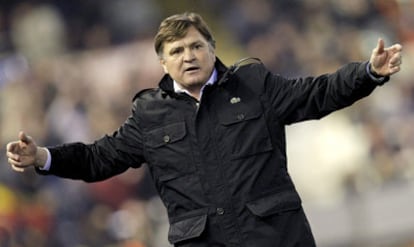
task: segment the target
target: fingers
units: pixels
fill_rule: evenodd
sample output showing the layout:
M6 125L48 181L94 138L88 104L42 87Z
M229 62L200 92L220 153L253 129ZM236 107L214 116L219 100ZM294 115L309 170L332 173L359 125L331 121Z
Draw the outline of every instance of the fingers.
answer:
M394 53L401 52L402 50L402 45L397 43L389 47L385 48L385 43L383 39L379 38L378 41L377 45L374 49L374 53L377 54L381 54L385 52L385 51Z
M378 41L376 48L373 51L372 58L371 62L377 65L377 67L383 67L384 71L388 71L383 74L391 75L401 70L402 58L402 49L403 49L402 45L398 44L398 43L393 45L389 47L385 47L385 43L383 39L379 38Z
M23 172L26 170L24 168L18 167L13 165L11 166L14 171L19 172Z
M18 162L20 161L20 156L23 154L22 149L23 147L21 146L26 146L27 144L23 143L25 144L21 145L22 139L27 142L28 141L30 141L26 138L28 138L22 131L21 133L20 131L19 136L20 141L16 141L8 143L6 147L6 154L8 158Z
M392 67L388 70L390 71L389 74L391 75L396 73L400 71L401 67L399 66L394 66L396 67Z
M35 157L31 150L34 148L27 149L29 146L33 146L33 141L31 137L26 135L22 130L18 137L20 140L8 143L6 147L6 154L8 159L8 163L11 165L12 169L18 172L23 172L27 166L28 168L32 164Z
M394 45L388 48L387 47L387 52L389 52L391 56L390 60L388 65L390 70L390 73L393 74L399 71L400 71L402 62L402 46L399 44L394 44Z
M9 159L14 159L12 160L20 161L20 156L19 154L12 151L7 151L7 152L6 154Z
M6 149L7 152L15 152L16 149L18 145L18 142L11 142L7 144Z
M24 167L19 159L15 159L11 157L8 158L8 163L13 166L20 167L20 168Z
M402 62L401 58L401 54L397 53L390 59L389 66L390 74L393 74L399 71L400 71Z
M401 53L397 53L395 54L390 58L389 65L391 67L400 65L402 62L402 58Z
M7 144L6 150L6 154L9 160L9 161L12 160L18 162L20 161L20 153L19 149L20 147L19 142L11 142ZM10 162L8 163L12 164Z
M24 159L25 161L24 157L22 157L19 155L11 152L7 152L8 162L11 166L13 170L20 172L26 171L25 170L25 168L29 167L30 165L25 164Z
M376 48L374 49L374 53L377 54L382 54L384 51L384 45L385 47L384 40L380 38L379 37L378 42Z
M8 160L8 162L11 166L14 171L20 172L24 172L26 167L27 166L25 166L17 159L18 160L9 157Z
M26 144L28 144L32 142L33 141L31 137L27 135L22 131L20 131L19 134L19 140Z
M13 166L13 165L16 166L20 167L22 166L21 157L19 154L13 152L9 152L9 150L6 154L8 158L8 163Z
M403 47L402 46L401 44L395 44L390 47L386 48L387 51L390 51L394 53L401 52L402 52Z

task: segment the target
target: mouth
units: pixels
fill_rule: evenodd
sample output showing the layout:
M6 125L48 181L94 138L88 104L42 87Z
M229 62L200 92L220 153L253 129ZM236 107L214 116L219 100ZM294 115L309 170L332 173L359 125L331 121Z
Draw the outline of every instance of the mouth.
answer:
M192 66L187 68L183 71L186 72L191 72L198 71L200 68L197 66Z

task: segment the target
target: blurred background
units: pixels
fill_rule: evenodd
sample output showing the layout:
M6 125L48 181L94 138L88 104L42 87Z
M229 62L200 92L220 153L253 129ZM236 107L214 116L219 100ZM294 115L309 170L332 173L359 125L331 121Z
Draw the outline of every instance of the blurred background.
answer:
M167 236L168 226L164 209L152 185L145 168L132 170L104 182L89 184L83 182L38 176L31 170L24 173L14 173L6 162L5 147L8 142L16 139L19 131L24 130L43 146L75 141L89 142L117 129L130 114L131 100L137 91L147 87L155 87L162 75L153 47L153 39L160 21L169 15L186 11L199 11L209 24L217 41L217 55L228 65L245 56L259 57L270 70L288 77L294 77L332 72L344 63L367 60L379 37L383 37L387 45L400 42L404 47L403 69L391 82L375 91L371 96L342 111L334 113L321 120L287 126L289 167L304 202L318 245L322 247L414 247L414 75L414 0L237 0L185 0L179 1L157 0L74 0L70 1L58 0L0 0L0 246L23 247L168 247Z

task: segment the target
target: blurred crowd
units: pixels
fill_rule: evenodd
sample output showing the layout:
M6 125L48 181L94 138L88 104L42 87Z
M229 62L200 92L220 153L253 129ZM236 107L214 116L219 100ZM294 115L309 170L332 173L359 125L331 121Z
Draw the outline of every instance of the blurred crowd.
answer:
M167 247L168 224L163 207L151 183L146 168L132 170L103 182L90 184L48 176L43 178L32 171L17 173L11 170L5 157L5 145L16 138L19 131L24 130L42 146L77 141L90 142L117 129L130 114L131 100L135 93L144 88L155 87L162 74L152 43L159 22L170 14L187 11L197 11L207 20L217 40L217 54L227 65L244 56L259 57L271 71L290 77L294 77L332 72L346 62L367 60L379 37L383 37L387 45L400 42L404 47L403 70L390 82L356 105L321 120L288 127L288 148L291 173L305 202L322 206L340 203L350 196L397 183L402 184L414 178L414 77L410 76L414 65L414 3L410 0L292 0L281 1L261 0L205 0L201 1L135 0L99 1L89 0L58 1L36 0L31 1L16 0L0 2L0 242L0 246L25 247L88 247L93 246L112 247ZM404 239L392 246L407 247L414 239Z

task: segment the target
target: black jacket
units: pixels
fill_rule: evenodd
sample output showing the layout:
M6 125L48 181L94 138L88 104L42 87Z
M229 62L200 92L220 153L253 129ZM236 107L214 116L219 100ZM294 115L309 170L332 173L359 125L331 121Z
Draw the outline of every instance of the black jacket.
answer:
M169 241L177 246L294 247L310 247L315 245L311 231L301 205L301 200L287 171L285 143L285 125L310 119L318 119L334 111L347 106L371 93L378 84L368 76L366 69L367 63L350 63L332 74L296 79L288 79L271 73L261 64L244 65L222 83L205 87L199 107L195 99L185 94L176 94L173 90L172 79L166 74L157 88L142 91L134 98L132 114L116 132L91 144L74 143L50 148L52 163L50 171L41 173L76 179L82 179L88 182L100 181L125 171L131 167L135 168L147 163L158 191L167 209L170 223ZM216 66L220 80L227 69L218 59Z

